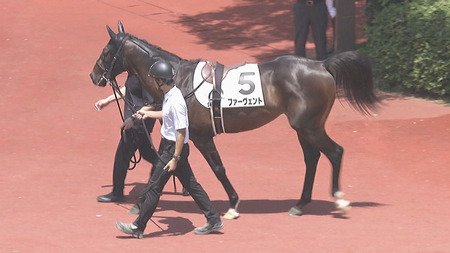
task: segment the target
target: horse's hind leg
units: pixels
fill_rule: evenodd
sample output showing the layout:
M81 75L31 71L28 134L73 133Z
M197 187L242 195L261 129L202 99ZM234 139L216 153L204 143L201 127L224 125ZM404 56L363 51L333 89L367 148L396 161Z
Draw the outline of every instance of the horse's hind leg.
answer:
M317 131L312 131L305 135L298 134L301 145L304 150L306 167L306 171L305 182L302 197L295 207L291 208L290 215L302 215L302 208L311 201L312 188L314 181L314 177L318 160L320 155L316 155L318 151L322 152L329 160L332 166L333 173L332 178L332 195L335 199L335 203L337 208L343 211L348 211L350 203L347 201L342 199L343 194L340 190L339 181L343 152L343 148L332 140L326 133L325 130L315 130Z
M332 174L332 195L335 199L335 204L338 209L345 212L350 208L350 202L343 199L342 198L344 194L340 191L339 178L340 180L341 165L344 149L330 138L326 133L325 129L317 134L316 142L318 146L320 151L328 158L332 166L333 173Z
M214 142L212 138L203 139L199 140L192 138L194 144L204 157L215 174L218 180L220 181L228 195L230 204L230 207L228 211L224 216L225 219L235 219L239 217L239 212L238 214L237 209L239 202L239 198L237 193L226 175L225 169L222 162Z
M297 204L289 210L289 215L295 216L299 216L303 214L302 208L310 202L312 197L312 192L318 161L320 157L320 153L318 149L309 143L306 139L301 137L298 132L298 137L303 150L305 164L306 166L306 172L304 182L303 190L301 198Z

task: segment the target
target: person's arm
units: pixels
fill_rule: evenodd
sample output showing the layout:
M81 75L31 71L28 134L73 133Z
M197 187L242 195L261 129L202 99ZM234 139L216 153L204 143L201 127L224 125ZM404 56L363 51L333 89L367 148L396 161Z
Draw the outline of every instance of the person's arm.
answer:
M143 107L131 117L126 119L122 125L122 130L127 130L131 128L134 124L133 118L139 120L143 120L149 118L161 119L162 117L162 111L153 111L154 107L155 106L150 105L149 106L145 106Z
M167 164L164 168L164 170L166 170L169 172L171 172L175 170L177 166L177 164L180 159L180 158L184 144L184 142L186 134L186 128L182 128L184 129L178 129L177 132L177 137L175 146L175 150L173 156L173 157Z
M144 105L141 109L141 110L146 111L151 111L155 110L155 106L153 105Z
M107 97L108 98L101 99L95 103L95 106L96 110L100 111L101 110L110 103L115 100L116 96L113 94ZM126 86L123 86L120 90L121 93L124 94L125 94L126 88ZM119 95L121 94L116 93L118 99L122 99L123 98Z
M140 119L141 120L149 118L160 119L162 119L162 111L153 111L153 107L151 106L145 106L147 107L142 107L138 112L133 115L136 119Z

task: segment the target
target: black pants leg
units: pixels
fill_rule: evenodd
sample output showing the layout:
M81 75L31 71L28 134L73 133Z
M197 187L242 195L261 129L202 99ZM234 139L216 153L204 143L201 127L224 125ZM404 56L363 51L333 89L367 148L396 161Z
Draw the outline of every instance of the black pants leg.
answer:
M326 57L326 44L327 40L326 36L326 32L328 20L327 8L325 2L325 1L309 6L306 5L302 2L297 1L294 5L293 9L294 13L294 17L295 37L294 41L295 45L295 54L302 57L306 57L306 50L305 48L310 26L312 30L314 41L316 49L316 60L324 60Z
M302 57L306 57L306 51L305 47L307 39L307 34L308 36L310 22L308 13L305 5L299 2L295 2L294 5L293 9L294 13L294 20L295 34L294 36L295 54Z
M313 9L314 16L311 17L311 22L312 32L314 40L316 53L316 60L323 60L327 58L326 48L327 40L326 33L328 22L328 16L327 9L325 1L322 2L310 7Z
M174 170L174 175L178 177L183 186L188 190L191 196L204 214L207 220L213 222L219 221L220 219L208 196L202 187L196 180L188 161L189 150L189 146L185 144L182 151L181 158L175 171ZM143 201L140 206L140 212L138 217L134 223L139 229L144 230L146 227L148 221L152 216L158 204L162 190L169 179L172 173L164 173L163 169L165 165L164 163L158 160L154 165L153 172L146 190ZM170 161L174 153L176 143L162 139L159 150L160 155L163 161Z
M123 133L118 145L117 148L114 161L113 174L113 194L116 196L123 196L123 192L124 188L125 180L130 164L130 160L133 156L138 148L140 153L144 159L154 164L156 157L155 151L151 149L150 144L146 135L143 129L137 128L131 128Z
M178 177L184 188L188 191L190 195L196 203L203 213L208 222L215 223L221 220L220 218L211 202L210 198L202 187L198 182L195 177L192 170L187 158L189 152L189 147L186 143L182 151L187 153L186 157L185 159L181 159L177 168L173 174Z

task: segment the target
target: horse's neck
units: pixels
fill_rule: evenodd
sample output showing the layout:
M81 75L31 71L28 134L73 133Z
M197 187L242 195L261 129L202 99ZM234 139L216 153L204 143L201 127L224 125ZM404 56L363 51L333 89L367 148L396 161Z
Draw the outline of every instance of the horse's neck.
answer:
M176 72L176 77L175 81L177 86L178 87L187 91L190 91L192 88L192 79L195 69L196 66L198 62L194 61L181 60L177 68L175 68Z
M127 60L131 63L130 66L134 69L129 69L129 71L135 72L147 91L151 90L150 95L158 97L161 94L151 94L155 92L151 85L154 85L150 77L148 77L148 70L154 61L154 58L160 58L170 63L174 67L176 74L176 84L184 93L192 90L192 77L198 62L197 60L191 61L180 58L176 55L136 38L132 38L134 46L130 43L126 46L130 46L129 55L127 55ZM134 50L136 45L139 50Z

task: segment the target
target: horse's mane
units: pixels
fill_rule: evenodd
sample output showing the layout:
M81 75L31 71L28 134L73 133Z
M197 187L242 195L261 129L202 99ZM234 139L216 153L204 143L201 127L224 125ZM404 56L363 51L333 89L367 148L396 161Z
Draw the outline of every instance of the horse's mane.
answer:
M157 52L161 58L168 60L168 59L173 60L180 63L183 62L188 62L188 64L194 64L196 65L202 59L187 60L180 57L157 46L150 43L144 39L135 36L127 33L126 35L131 39L139 46L146 51L148 51Z
M131 39L135 41L138 45L146 49L150 49L152 51L157 51L159 55L160 54L162 58L167 58L174 59L178 61L180 61L185 60L180 57L159 47L152 44L151 44L144 39L139 38L131 34L127 34Z

